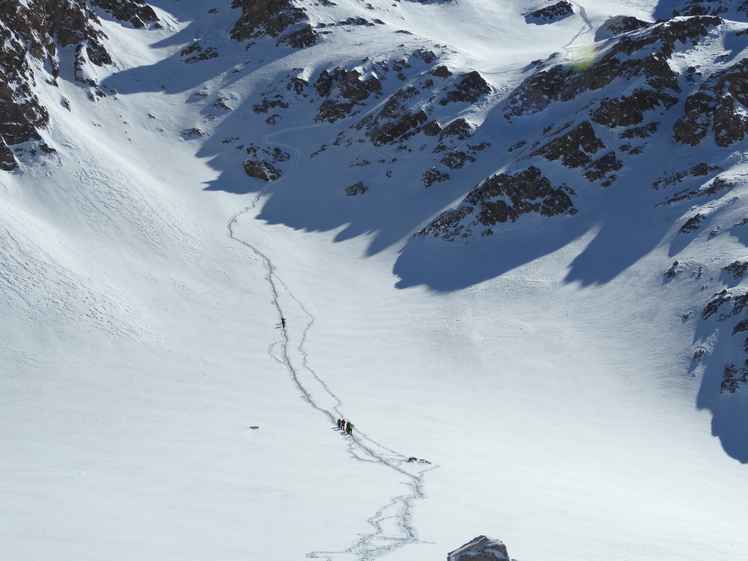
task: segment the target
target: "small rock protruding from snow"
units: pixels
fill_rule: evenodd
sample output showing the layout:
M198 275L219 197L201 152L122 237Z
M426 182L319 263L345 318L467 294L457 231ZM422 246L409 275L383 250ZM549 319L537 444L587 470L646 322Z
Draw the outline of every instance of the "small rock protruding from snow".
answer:
M349 186L345 188L345 192L347 196L353 196L360 195L366 192L369 188L365 185L364 186L363 180L359 182Z
M508 555L506 546L499 540L491 539L481 535L448 554L447 561L512 561Z

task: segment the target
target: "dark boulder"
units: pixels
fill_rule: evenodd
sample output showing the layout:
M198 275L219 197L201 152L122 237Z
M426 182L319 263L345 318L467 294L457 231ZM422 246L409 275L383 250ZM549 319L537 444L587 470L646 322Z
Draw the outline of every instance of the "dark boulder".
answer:
M574 12L572 4L565 0L561 0L555 4L547 6L526 15L525 19L527 23L541 24L559 21L574 14Z
M484 536L479 536L448 554L447 561L511 561L506 547L500 540L491 539Z

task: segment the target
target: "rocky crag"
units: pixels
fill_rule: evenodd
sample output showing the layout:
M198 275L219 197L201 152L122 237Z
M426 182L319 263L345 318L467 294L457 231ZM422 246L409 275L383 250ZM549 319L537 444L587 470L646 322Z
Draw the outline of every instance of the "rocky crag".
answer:
M48 111L40 102L34 86L41 80L55 86L62 70L70 70L76 82L89 87L91 99L106 95L99 87L91 68L111 64L112 60L105 44L106 38L94 9L98 7L110 13L116 18L128 22L137 27L158 23L158 18L152 8L140 0L93 0L89 2L82 0L8 0L0 4L0 40L3 46L0 50L0 153L0 168L6 171L14 170L23 154L34 156L37 151L51 153L55 150L43 140L42 130L48 125L49 117ZM59 53L63 49L73 51L73 69L62 69Z

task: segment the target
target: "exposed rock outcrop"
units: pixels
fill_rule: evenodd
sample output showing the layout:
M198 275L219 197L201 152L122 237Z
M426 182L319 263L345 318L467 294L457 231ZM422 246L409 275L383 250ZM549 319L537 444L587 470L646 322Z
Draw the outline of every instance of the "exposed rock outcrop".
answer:
M629 128L623 131L619 135L619 139L648 138L657 132L659 128L659 122L652 122L642 126Z
M592 120L609 128L622 127L627 127L640 124L644 119L644 113L662 106L669 108L678 103L678 98L666 92L659 92L649 89L637 89L629 95L625 95L615 99L602 98L597 109L593 112Z
M271 149L259 147L251 143L245 150L246 154L251 158L243 162L244 171L250 176L265 181L274 181L278 179L282 176L282 170L275 166L291 159L291 155L277 147Z
M419 91L411 86L400 90L391 96L379 113L364 118L356 127L366 129L366 135L374 145L381 145L388 144L402 140L415 134L428 120L428 116L424 110L410 112L407 101L417 98Z
M595 39L598 41L615 36L641 29L650 25L649 23L630 16L616 16L607 20L596 33Z
M270 181L274 181L281 177L281 171L270 163L264 160L246 160L243 164L245 172L250 176L267 182Z
M439 105L446 105L453 102L464 103L475 103L479 98L492 92L492 89L479 72L473 71L462 76L459 82L454 85L452 89L447 92L445 97L439 101Z
M658 105L672 106L675 101L674 95L681 91L678 81L678 76L667 61L682 44L696 44L706 36L712 28L723 23L719 17L704 16L658 23L623 36L598 60L587 66L556 64L529 77L510 96L504 108L504 117L510 120L516 117L534 114L545 110L550 103L568 101L575 98L584 92L600 90L615 80L630 80L634 78L643 78L643 84L639 87L635 96L627 96L616 103L606 100L608 107L617 111L607 117L600 113L597 118L601 121L610 122L612 126L624 126L624 122L641 121L638 114ZM621 117L616 118L614 113L620 113Z
M85 0L7 0L0 4L0 168L7 171L17 168L19 153L11 147L30 141L44 152L54 151L41 141L40 130L48 125L48 111L41 104L34 90L36 78L32 70L32 61L44 62L49 73L45 79L55 86L60 73L59 48L70 48L74 49L73 70L75 81L92 87L91 99L104 95L88 69L112 63L112 59L104 44L106 37L101 29L99 19ZM32 146L28 150L33 153L37 148ZM144 15L146 6L142 5Z
M748 8L748 2L742 1L738 2L733 0L686 0L676 4L677 8L672 10L672 17L708 15L717 16L730 15L734 17L742 15L744 18Z
M719 147L726 147L745 139L748 132L748 119L743 108L748 106L748 58L744 58L727 69L714 74L702 83L698 90L687 98L685 105L685 116L676 122L673 133L676 142L692 146L698 145L711 130L714 141Z
M506 546L499 540L487 538L486 536L481 535L448 554L447 561L511 561Z
M525 19L527 23L534 23L538 24L547 23L558 21L574 14L574 12L572 4L565 0L561 0L555 4L544 7L526 15Z
M373 75L366 77L357 69L347 70L336 68L331 71L323 70L313 85L318 95L327 98L320 106L314 121L333 123L352 114L354 106L359 105L373 94L381 93L381 83L377 77Z
M287 45L294 48L303 48L316 44L317 38L306 13L302 8L298 7L290 0L233 0L232 8L241 9L242 14L235 24L231 32L231 38L237 41L243 41L257 39L266 36L276 39L276 45Z
M347 196L354 196L363 194L368 191L369 188L361 181L357 183L349 186L345 188L345 192Z
M738 287L731 290L726 289L714 295L702 311L702 319L707 320L712 316L716 316L716 322L732 326L731 336L737 336L748 331L748 317L744 312L748 306L748 293L744 287ZM740 366L728 361L723 367L723 376L720 386L721 393L735 393L743 388L748 389L748 360ZM742 266L739 262L732 265L739 275L743 275ZM748 354L748 338L743 340L743 351Z
M537 213L547 217L563 214L576 214L570 195L574 195L574 191L564 185L555 189L538 168L532 166L514 175L500 173L490 177L469 193L457 208L446 211L419 233L419 235L441 237L450 242L459 237L466 238L471 236L474 230L481 230L481 235L492 235L492 230L484 228L510 221L515 222L522 214ZM472 221L465 220L473 214Z
M111 14L117 19L121 21L127 21L137 28L145 27L146 24L158 22L158 18L153 9L141 0L91 0L92 4L103 9Z
M429 187L437 183L442 183L448 181L450 176L446 173L442 171L435 168L432 168L423 173L421 181L424 187Z
M542 156L549 160L554 161L560 159L562 164L567 167L574 168L586 166L592 162L592 155L605 148L605 144L595 135L594 129L589 121L584 121L573 129L549 142L533 152L530 156Z
M392 94L379 112L367 116L356 125L357 130L364 130L367 137L376 145L390 144L404 141L416 134L422 133L427 136L440 136L440 145L445 136L455 136L465 138L472 133L472 129L464 119L455 119L450 125L452 129L444 130L436 120L429 120L429 114L434 111L435 103L445 107L453 103L474 103L494 91L477 71L455 75L444 66L440 66L426 74L422 74L416 81ZM421 65L431 59L431 53L413 52L413 57L420 60ZM440 92L424 99L423 91ZM443 151L449 149L443 145L434 152ZM437 76L436 81L430 76Z
M201 61L217 58L219 54L216 48L212 46L203 47L198 41L180 51L180 56L183 57L183 62L190 64Z
M745 274L748 270L748 262L738 260L734 262L723 268L723 270L731 275L733 279L741 279Z
M688 189L679 191L666 200L664 204L670 205L687 200L691 200L697 197L710 197L716 195L722 191L728 190L734 187L733 183L720 177L717 177L696 189Z

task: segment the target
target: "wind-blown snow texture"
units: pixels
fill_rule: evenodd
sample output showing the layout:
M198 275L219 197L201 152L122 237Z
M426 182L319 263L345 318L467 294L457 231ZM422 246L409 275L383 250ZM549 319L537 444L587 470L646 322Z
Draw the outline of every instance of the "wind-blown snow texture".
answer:
M541 3L525 1L266 1L41 2L17 0L2 5L0 192L0 559L237 559L438 560L481 533L499 538L518 560L742 560L748 548L742 517L748 510L748 356L746 171L748 19L743 2L654 1ZM334 429L341 415L356 424L352 437Z

